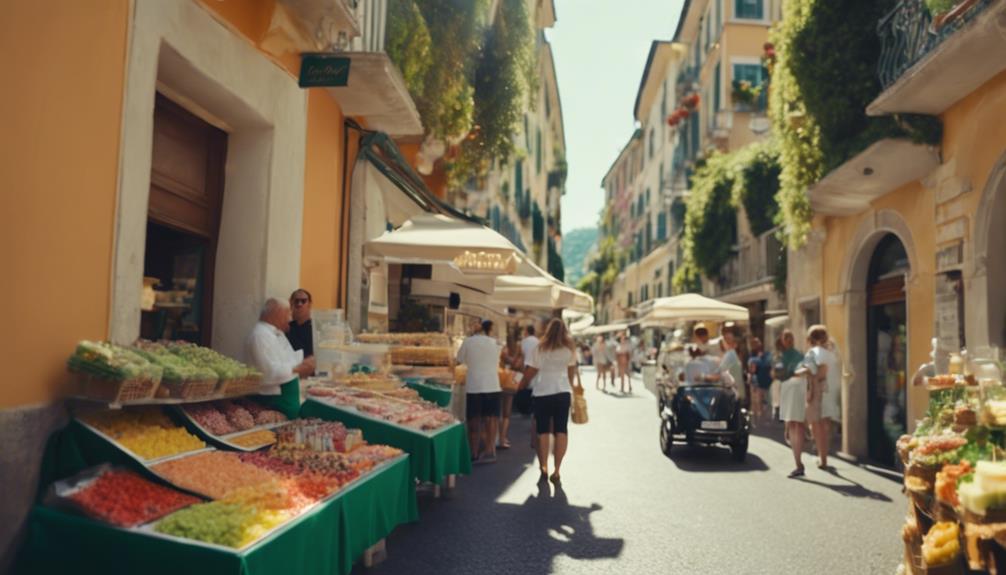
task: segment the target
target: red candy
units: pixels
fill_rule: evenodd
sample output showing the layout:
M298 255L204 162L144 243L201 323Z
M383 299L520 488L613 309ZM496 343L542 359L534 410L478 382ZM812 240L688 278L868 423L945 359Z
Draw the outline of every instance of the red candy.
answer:
M182 508L200 502L197 498L151 482L130 471L112 470L103 474L89 485L68 498L73 501L91 515L113 525L124 527L130 527L146 523L162 517Z

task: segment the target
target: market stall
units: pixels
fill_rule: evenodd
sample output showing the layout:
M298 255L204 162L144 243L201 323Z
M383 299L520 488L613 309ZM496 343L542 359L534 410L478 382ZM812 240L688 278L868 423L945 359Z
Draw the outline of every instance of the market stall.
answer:
M416 390L421 398L436 404L442 407L450 407L452 396L452 387L443 385L435 382L435 380L429 380L418 378L405 378L405 384L410 388Z
M358 397L322 388L313 388L301 411L301 416L341 422L348 426L361 429L365 436L375 441L397 447L409 453L413 477L424 482L441 484L451 476L471 473L471 462L467 436L463 425L442 409L433 410L414 403L370 396Z
M38 503L29 521L29 533L17 566L20 573L60 572L163 573L186 571L221 573L348 573L362 552L383 540L397 524L417 520L415 489L408 455L388 445L368 444L361 431L336 422L302 419L289 420L281 413L247 396L213 401L156 397L161 377L183 375L209 353L202 348L184 350L182 363L165 356L159 363L141 349L83 342L69 362L70 370L93 387L84 391L133 388L142 381L147 405L121 406L122 393L113 393L114 408L105 397L76 401L71 407L73 421L51 437L43 458ZM234 362L235 374L248 368Z
M929 404L925 417L919 421L913 434L902 436L897 443L898 456L904 467L904 484L908 502L908 513L901 533L905 548L904 567L911 574L940 573L1002 573L1006 565L1006 462L1006 390L1003 386L1001 366L996 349L987 354L978 353L965 360L965 353L950 355L949 361L937 361L920 371L913 383L925 386L929 393Z

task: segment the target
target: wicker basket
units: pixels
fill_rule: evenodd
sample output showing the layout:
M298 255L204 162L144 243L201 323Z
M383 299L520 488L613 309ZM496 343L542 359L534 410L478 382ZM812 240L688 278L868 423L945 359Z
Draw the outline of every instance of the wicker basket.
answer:
M261 387L261 379L257 377L249 377L245 378L220 380L218 391L223 397L233 397L251 394L257 392Z
M216 391L218 380L214 379L208 380L194 380L178 382L170 382L162 381L161 386L169 390L169 397L187 400L204 399L213 396Z
M143 378L120 380L114 380L102 378L89 374L70 371L72 382L78 396L94 400L111 403L124 403L137 401L148 400L154 397L159 385L159 381Z

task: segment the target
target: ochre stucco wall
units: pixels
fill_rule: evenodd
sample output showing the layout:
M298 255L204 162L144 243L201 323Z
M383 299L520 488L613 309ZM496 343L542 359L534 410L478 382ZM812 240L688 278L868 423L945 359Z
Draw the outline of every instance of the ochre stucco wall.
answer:
M933 224L934 196L919 183L914 181L874 201L871 210L855 216L826 218L824 222L826 237L822 251L823 267L823 320L842 350L848 350L851 338L863 338L866 334L846 334L849 313L866 314L865 308L853 309L846 303L839 305L827 305L828 294L841 294L850 289L865 289L865 285L851 287L843 284L850 276L847 270L859 255L857 232L867 219L875 216L876 212L887 210L899 213L910 231L913 246L907 246L912 267L907 288L908 326L909 333L907 366L910 372L927 360L934 327L934 273L935 269ZM924 390L909 390L909 426L922 415L928 401ZM867 373L857 373L853 385L866 387Z
M54 0L50 2L9 2L0 23L0 68L16 72L6 90L0 90L0 191L0 214L4 214L0 234L4 267L0 298L9 303L8 326L0 335L6 373L0 391L0 408L42 403L58 397L64 384L65 359L79 338L105 339L108 329L111 268L129 3L125 0L106 0L98 3L73 0Z
M339 267L342 263L342 240L341 227L343 203L342 177L343 169L343 115L338 105L326 91L310 90L308 96L308 119L301 260L301 286L311 292L317 309L339 307Z

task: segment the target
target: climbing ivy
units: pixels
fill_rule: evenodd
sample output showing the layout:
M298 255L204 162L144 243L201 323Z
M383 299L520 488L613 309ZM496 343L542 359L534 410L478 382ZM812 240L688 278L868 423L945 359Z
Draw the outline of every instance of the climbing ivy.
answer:
M415 0L391 0L388 5L386 52L393 62L400 68L410 94L423 95L426 76L432 64L431 51L431 36L425 20Z
M733 162L736 169L733 191L734 201L743 206L753 235L758 236L770 230L775 226L778 213L776 198L779 188L779 179L781 168L779 161L779 150L775 140L767 140L746 147L740 150Z
M720 269L728 262L737 233L736 210L733 194L735 175L732 155L714 152L694 172L691 179L691 189L686 211L684 244L687 257L701 274L709 278L719 278Z
M864 109L881 91L877 70L881 46L876 30L877 23L893 6L896 0L790 0L785 2L783 19L773 33L777 61L773 67L770 95L770 114L780 147L780 189L777 195L784 241L797 248L805 241L813 214L806 196L806 189L830 171L881 138L909 138L919 143L938 144L941 137L941 125L935 117L912 115L868 118Z

